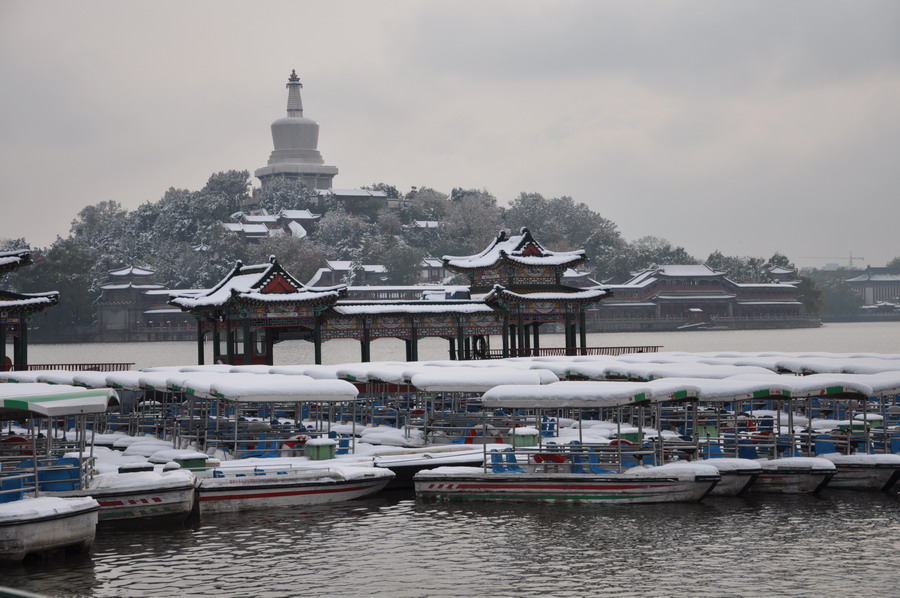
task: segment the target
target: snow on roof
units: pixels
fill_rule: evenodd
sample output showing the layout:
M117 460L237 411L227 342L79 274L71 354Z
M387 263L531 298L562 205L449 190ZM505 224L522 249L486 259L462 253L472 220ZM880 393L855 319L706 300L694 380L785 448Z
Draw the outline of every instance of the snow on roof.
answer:
M43 306L46 307L58 304L59 294L58 290L44 293L23 293L21 294L5 293L6 297L0 297L0 309L22 308Z
M413 220L413 228L438 228L441 222L434 220Z
M263 235L268 234L268 228L263 224L257 224L243 223L242 228L244 233L249 235L256 234Z
M346 270L348 271L351 269L353 262L349 260L326 260L327 266L333 270L340 271Z
M31 263L31 250L25 249L21 249L17 250L0 251L0 267L8 271L18 268L19 266L26 265Z
M401 313L432 314L457 313L495 313L491 307L482 302L473 302L464 300L443 302L423 301L402 303L390 302L354 302L353 304L337 303L331 308L337 313L348 316L355 315L390 314Z
M489 293L484 297L486 299L497 293L502 293L507 296L519 298L525 300L545 300L552 301L562 299L570 300L575 299L587 300L592 299L599 299L609 294L608 290L604 288L593 288L579 289L569 292L546 292L524 293L516 293L498 285Z
M318 289L306 287L297 281L290 282L291 286L296 286L296 292L283 292L263 293L257 289L272 276L281 276L285 279L291 278L289 274L281 269L274 259L269 263L245 266L239 261L233 270L215 288L190 297L183 293L173 297L168 303L186 309L220 306L225 304L233 297L250 301L286 303L284 302L302 302L326 299L337 299L346 288L342 285Z
M294 220L313 220L321 218L321 214L315 214L306 209L300 210L283 209L280 213L280 216L285 219Z
M356 188L352 189L342 189L332 188L330 189L322 189L316 190L319 196L355 197L362 198L368 197L387 198L387 193L380 191L376 191L365 189Z
M110 284L104 284L99 287L103 290L122 290L131 288L138 289L154 290L155 289L165 289L164 285L160 284L136 284L129 282L130 283Z
M108 272L109 276L150 276L155 274L155 271L145 268L133 266L129 266L113 270Z
M304 227L300 223L295 221L290 221L287 226L291 233L291 236L297 238L304 238L308 236L308 233Z
M702 300L728 300L735 299L737 295L726 293L718 293L716 294L708 294L696 295L692 294L678 295L671 295L663 294L657 295L659 299L683 301Z
M507 237L506 231L501 231L495 240L481 253L469 256L443 256L444 263L448 266L468 269L488 267L497 263L503 258L525 266L561 266L585 260L585 250L580 250L565 252L557 252L548 250L535 241L528 230L524 227L520 235Z
M273 223L271 224L277 223L278 217L274 215L249 215L245 214L241 216L244 223L251 223L255 224L264 223Z

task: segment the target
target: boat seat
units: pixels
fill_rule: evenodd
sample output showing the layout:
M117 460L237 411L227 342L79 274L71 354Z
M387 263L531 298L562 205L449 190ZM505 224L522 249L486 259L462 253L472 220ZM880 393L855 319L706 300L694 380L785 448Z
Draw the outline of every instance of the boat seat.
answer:
M752 444L752 441L745 439L740 439L738 449L738 457L740 458L756 460L758 457L756 446Z
M504 450L504 454L506 463L506 471L510 473L525 473L526 469L518 465L515 453L512 448L508 448Z
M815 436L815 454L819 455L838 452L834 442L830 435L823 434Z
M587 454L583 453L573 453L572 459L573 464L571 469L572 473L585 474L591 473L590 468L590 462Z
M507 470L503 458L498 449L491 449L490 454L491 468L493 473L505 473Z
M3 490L0 494L0 503L14 502L24 498L24 479L21 477L16 476L16 477L7 476L5 477L0 477L0 490Z
M724 456L722 448L720 444L716 442L711 442L704 446L705 450L704 451L706 458L721 458Z
M588 453L588 458L590 473L597 474L601 474L616 473L611 470L607 469L600 464L600 457L596 450L590 450Z
M64 457L56 460L53 464L54 469L38 470L38 477L40 490L54 492L71 491L79 489L81 476L80 461L77 457Z

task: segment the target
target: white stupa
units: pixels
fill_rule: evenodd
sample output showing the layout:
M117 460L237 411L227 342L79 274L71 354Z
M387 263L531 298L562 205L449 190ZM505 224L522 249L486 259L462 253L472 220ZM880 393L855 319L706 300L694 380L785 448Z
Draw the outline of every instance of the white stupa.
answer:
M278 177L300 178L312 189L331 189L332 180L338 173L337 167L324 164L323 158L317 148L319 131L319 123L303 116L301 93L302 85L294 69L291 74L286 86L288 90L287 116L274 121L271 125L274 148L268 160L268 165L255 171L255 176L259 178L264 187L270 179Z

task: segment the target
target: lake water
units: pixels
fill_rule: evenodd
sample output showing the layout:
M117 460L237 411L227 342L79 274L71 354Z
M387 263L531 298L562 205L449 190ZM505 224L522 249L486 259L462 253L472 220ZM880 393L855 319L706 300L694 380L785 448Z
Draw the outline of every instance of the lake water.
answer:
M880 323L835 323L816 328L776 330L716 331L684 331L633 333L606 333L588 334L587 346L634 346L653 345L662 346L664 351L684 351L693 352L724 351L849 352L900 353L900 322ZM197 347L195 342L148 342L144 343L102 343L55 345L29 345L29 361L35 363L134 362L137 369L156 365L197 364ZM303 341L286 341L275 345L274 356L276 365L314 363L313 344ZM360 342L342 339L325 342L323 346L323 363L330 364L360 361ZM405 360L404 342L394 339L379 339L372 343L371 357L373 361ZM419 360L443 360L449 357L448 343L445 339L427 338L419 340ZM542 334L541 347L565 347L563 334ZM206 343L206 363L213 363L211 343ZM491 338L491 347L502 348L501 338Z
M209 516L193 527L136 532L100 530L90 556L7 568L0 578L0 584L52 596L85 597L148 597L197 596L274 598L300 596L405 598L479 596L539 597L630 596L650 597L843 596L900 596L895 570L900 551L900 502L899 495L826 490L819 496L752 495L745 498L706 498L702 504L682 505L611 506L421 503L408 493L392 492L334 506ZM765 331L711 331L590 335L589 346L658 345L672 351L814 351L900 353L900 323L882 324L834 324L815 329ZM33 362L132 361L139 367L196 362L196 347L191 343L146 343L137 345L33 345L29 351ZM310 363L312 348L301 343L276 345L277 363ZM326 343L325 362L353 361L358 355L358 343ZM398 359L403 355L402 344L382 343L373 346L373 359ZM446 342L423 342L419 351L423 359L445 359ZM552 335L545 335L541 346L554 346Z

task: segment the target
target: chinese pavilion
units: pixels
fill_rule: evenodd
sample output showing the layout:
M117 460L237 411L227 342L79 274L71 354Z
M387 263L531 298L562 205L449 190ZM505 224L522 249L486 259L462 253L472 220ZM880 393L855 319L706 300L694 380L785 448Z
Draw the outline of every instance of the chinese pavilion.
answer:
M502 356L526 354L530 348L539 349L539 329L542 324L557 323L564 327L567 354L586 347L585 309L610 293L600 288L584 289L563 285L560 280L566 269L585 261L584 251L550 252L537 243L526 228L518 236L508 236L504 230L486 250L474 256L445 256L442 260L448 269L468 276L471 286L448 290L442 297L417 300L349 300L347 286L306 287L285 271L273 256L268 264L245 266L239 262L231 273L213 289L178 294L169 303L193 314L198 320L198 361L204 363L203 341L212 334L214 360L233 364L272 363L274 343L287 339L304 339L315 343L315 362L321 363L323 341L348 337L361 342L361 361L371 361L371 342L382 337L405 340L407 361L418 360L418 339L425 337L442 337L449 341L450 359L489 358L489 336L502 336Z
M59 296L58 291L28 294L0 290L0 370L26 369L28 360L27 351L27 332L31 314L58 304ZM0 277L32 263L31 250L0 251ZM7 355L7 340L12 337L13 355L12 360Z

